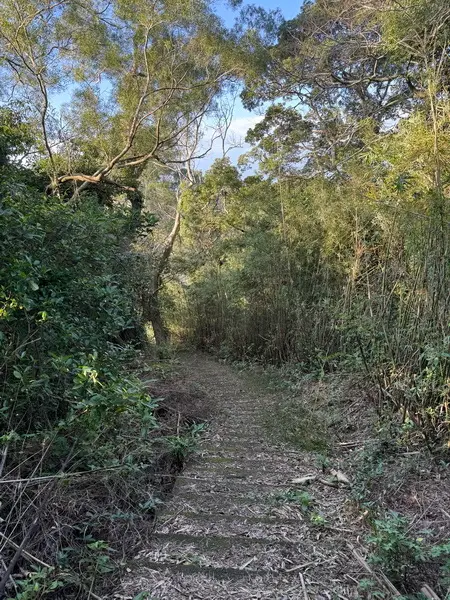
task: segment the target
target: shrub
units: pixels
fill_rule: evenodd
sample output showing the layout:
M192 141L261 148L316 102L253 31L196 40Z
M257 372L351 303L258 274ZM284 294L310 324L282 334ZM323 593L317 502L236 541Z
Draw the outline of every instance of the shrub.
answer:
M64 587L64 597L77 596L86 586L90 589L120 565L110 547L116 534L123 541L132 519L151 519L148 492L152 483L145 469L153 460L152 435L157 426L155 415L156 402L147 394L141 381L130 372L129 363L137 356L133 344L124 342L124 331L136 331L139 327L135 293L136 273L133 255L123 250L135 226L135 215L123 208L103 207L94 199L85 198L75 207L55 197L46 197L24 181L23 173L20 178L8 177L0 188L0 373L1 383L0 428L0 475L4 475L1 513L4 533L18 546L30 530L34 533L27 548L49 564L23 579L15 575L21 598L41 598ZM12 560L13 546L5 558ZM14 480L27 481L23 487ZM87 476L74 478L73 472ZM38 517L38 530L32 523Z

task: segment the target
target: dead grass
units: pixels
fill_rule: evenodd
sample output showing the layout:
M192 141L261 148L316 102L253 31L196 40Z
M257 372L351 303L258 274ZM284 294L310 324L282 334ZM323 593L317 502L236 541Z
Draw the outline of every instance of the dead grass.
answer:
M395 417L389 422L381 423L370 399L372 395L363 377L330 375L319 381L306 381L297 387L297 401L288 403L280 423L281 428L288 427L295 431L297 421L305 412L305 405L321 423L326 419L326 434L322 425L319 430L326 440L327 456L323 466L325 473L332 468L342 470L351 480L350 498L359 514L356 518L365 526L362 543L372 530L374 518L383 518L394 512L406 517L410 523L409 532L411 539L424 538L427 547L450 542L450 492L449 457L437 456L430 453L419 438L400 428ZM415 593L426 583L443 597L448 598L450 591L444 588L439 580L439 567L442 558L411 566L409 579L405 583L404 592ZM296 406L302 407L294 417L289 415L289 410L296 410ZM313 423L314 417L307 422Z
M161 367L157 372L161 380L155 378L155 369L144 364L136 365L136 370L152 396L161 399L156 414L158 429L149 432L148 439L142 441L136 434L142 424L122 419L121 433L115 431L122 447L116 447L116 456L123 456L121 464L91 471L89 465L71 463L65 471L69 471L64 477L39 479L39 474L51 472L51 456L45 464L42 460L42 448L23 448L19 456L31 456L30 461L8 464L7 477L0 480L2 528L0 572L10 562L16 550L32 527L33 533L13 574L17 582L35 567L50 571L48 581L59 580L64 581L64 587L51 594L52 599L79 597L88 597L87 588L94 594L106 594L115 587L128 563L140 549L147 546L154 528L156 507L171 492L177 476L183 466L163 441L166 436L182 435L192 423L204 420L208 413L204 398L199 390L187 385L183 377L174 370L173 366L159 362ZM15 595L13 579L7 590L10 595ZM127 461L128 453L134 457L132 462ZM111 439L106 443L117 444L117 440ZM30 478L34 471L36 475L35 480ZM37 514L37 524L32 525Z

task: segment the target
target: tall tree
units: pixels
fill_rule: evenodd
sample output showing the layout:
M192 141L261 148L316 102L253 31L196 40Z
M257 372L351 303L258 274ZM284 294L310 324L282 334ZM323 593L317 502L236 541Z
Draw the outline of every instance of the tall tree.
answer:
M83 2L68 0L0 0L0 75L4 88L3 102L20 101L34 119L37 134L35 151L41 166L49 175L49 191L77 200L84 191L95 191L100 200L110 202L117 193L124 193L138 214L143 204L141 177L149 162L162 165L175 172L177 195L182 181L192 184L194 160L206 154L210 146L202 147L203 124L207 118L216 113L219 96L235 84L239 68L232 40L206 0L90 0ZM181 215L177 199L167 236L146 256L152 263L148 284L142 292L144 318L152 322L157 342L165 342L167 335L161 316L158 298L164 272L179 230Z
M450 8L445 0L407 0L401 3L396 0L343 1L318 0L305 3L297 17L280 25L276 41L270 46L257 46L254 53L254 67L261 75L249 77L243 97L249 107L281 99L289 104L284 113L285 128L291 124L293 107L310 123L310 135L301 139L295 144L301 152L302 164L314 172L340 172L348 157L364 148L368 129L376 134L395 124L421 105L433 115L435 101L447 94L450 28ZM274 119L272 108L267 116L268 127ZM278 122L284 119L280 108L277 114ZM262 133L260 126L253 137ZM273 28L270 18L268 28Z
M97 0L81 3L65 0L2 0L0 7L2 14L0 37L2 80L13 97L18 97L32 107L40 129L39 144L45 155L52 189L70 185L74 197L91 185L102 184L121 186L125 191L132 191L137 178L148 161L176 163L181 160L179 149L190 126L210 111L218 94L234 79L236 71L229 59L230 41L220 22L204 0L169 0L150 2L146 0L104 2ZM55 94L63 91L73 97L68 108L61 112L57 110Z

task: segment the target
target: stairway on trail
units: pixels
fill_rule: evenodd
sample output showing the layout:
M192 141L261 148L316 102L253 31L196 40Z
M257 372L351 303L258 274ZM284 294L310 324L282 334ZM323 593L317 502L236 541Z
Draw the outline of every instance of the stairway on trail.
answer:
M248 378L202 354L183 359L192 380L210 397L216 408L198 454L190 461L175 485L172 495L159 515L150 547L141 552L116 598L133 598L139 594L152 599L183 600L267 599L274 600L325 600L358 598L358 582L362 577L360 567L353 558L348 542L356 538L350 529L353 517L345 491L316 486L308 491L314 498L314 508L325 520L326 526L318 526L311 522L311 515L296 504L281 504L276 502L275 497L292 489L291 479L317 472L315 457L310 453L298 451L267 439L267 433L260 423L261 417L279 397L249 384Z

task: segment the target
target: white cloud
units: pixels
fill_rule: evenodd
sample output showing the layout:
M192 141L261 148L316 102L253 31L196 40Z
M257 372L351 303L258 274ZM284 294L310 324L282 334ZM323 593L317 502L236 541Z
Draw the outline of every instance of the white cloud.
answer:
M240 116L233 119L228 130L225 148L228 152L227 155L233 164L237 164L240 155L246 152L250 149L249 145L245 143L245 138L248 131L265 117L262 115L250 115ZM197 167L203 170L207 170L217 158L223 157L222 139L216 139L207 155L203 158L197 161ZM207 136L205 136L205 145L206 143Z
M261 121L264 117L263 115L249 115L251 116L240 117L232 120L231 125L230 123L229 133L240 136L244 139L249 129L253 128L257 123Z

